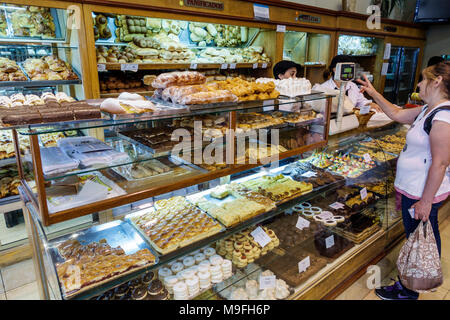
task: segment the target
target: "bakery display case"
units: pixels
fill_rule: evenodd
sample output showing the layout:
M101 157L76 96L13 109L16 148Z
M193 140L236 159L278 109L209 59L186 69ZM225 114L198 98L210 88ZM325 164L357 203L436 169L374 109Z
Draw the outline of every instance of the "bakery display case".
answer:
M131 161L118 158L118 163L100 167L79 167L55 177L43 175L43 181L36 180L37 185L43 184L46 192L82 192L86 185L90 194L103 193L102 210L129 202L131 208L109 221L84 230L49 238L40 207L44 202L29 190L29 184L22 180L21 193L38 236L44 275L43 282L50 299L133 299L137 300L198 299L298 299L311 292L328 275L343 280L339 272L350 264L351 258L366 250L372 250L373 241L388 241L386 232L393 224L393 216L387 213L392 192L395 158L402 146L404 133L396 128L323 143L310 143L302 147L277 144L271 139L274 131L294 130L304 137L311 126L311 119L304 119L291 127L293 119L301 116L301 112L277 111L281 105L265 105L237 109L191 111L190 115L159 116L153 120L140 116L124 119L87 121L77 124L55 125L53 130L78 132L72 146L81 138L83 147L115 153L126 152ZM197 134L212 129L214 134L204 136L207 144L184 150L191 155L156 152L153 139L164 135L168 128L183 128L187 134L192 127ZM75 210L89 215L101 207L94 202L88 205L73 202L77 208L49 214L49 223L73 219ZM41 158L47 155L42 142L51 131L47 124L45 132L36 126L31 129L17 129L19 135L29 136L40 149ZM85 128L95 126L105 132L103 142L81 134ZM229 149L235 149L233 165L222 164L215 156L221 154L225 160ZM232 144L225 143L229 133L220 131L221 126L238 128ZM105 268L94 274L93 267L116 261L119 269ZM247 131L273 131L266 139L258 134L255 142ZM130 197L118 203L115 186L119 186ZM191 179L173 172L182 169L197 171ZM140 183L135 192L144 194L131 196L132 181ZM239 156L239 138L243 138L244 154ZM92 264L80 270L79 265L93 258ZM63 151L66 147L62 137L57 144ZM327 117L312 120L326 125ZM159 176L170 181L170 188L165 181L158 182ZM198 124L206 125L207 129L198 131ZM82 198L87 201L96 200L87 196L85 192ZM266 160L277 152L278 158ZM200 153L200 164L194 160ZM145 186L145 180L154 182ZM130 263L120 264L126 258ZM47 206L51 207L47 193Z
M93 76L94 88L93 98L117 97L120 92L132 91L150 95L155 90L151 86L151 81L163 70L199 70L207 76L209 80L225 80L230 76L254 77L269 76L271 72L271 66L277 58L276 47L272 45L277 39L274 27L270 24L245 22L241 24L237 21L222 19L211 19L193 16L186 20L186 15L172 14L142 10L136 10L89 5L85 5L84 10L87 32L87 43L90 55L96 61L91 61L91 65L98 68L98 78ZM136 87L127 83L123 83L120 78L123 73L137 75ZM142 78L146 74L149 81Z

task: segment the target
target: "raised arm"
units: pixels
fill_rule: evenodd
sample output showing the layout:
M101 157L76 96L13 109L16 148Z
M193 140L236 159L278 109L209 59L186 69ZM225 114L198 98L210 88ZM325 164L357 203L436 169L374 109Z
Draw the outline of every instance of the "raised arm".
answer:
M367 78L366 75L363 75L365 81L358 79L357 80L361 85L361 92L367 92L374 100L387 116L393 120L405 124L412 124L417 116L421 113L421 108L403 109L391 103L387 100L375 89L371 83Z

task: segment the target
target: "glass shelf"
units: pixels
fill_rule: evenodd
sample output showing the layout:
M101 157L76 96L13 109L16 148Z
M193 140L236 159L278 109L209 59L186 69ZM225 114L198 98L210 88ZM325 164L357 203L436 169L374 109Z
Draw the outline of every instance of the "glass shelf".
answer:
M52 133L78 129L88 129L118 126L128 124L136 124L156 120L171 119L186 116L192 116L205 114L264 108L273 108L280 105L289 104L296 102L305 102L324 99L328 97L332 97L334 95L316 94L313 95L283 100L279 99L275 99L263 101L255 101L243 102L222 107L218 106L195 106L196 110L192 111L187 109L181 110L165 112L157 114L124 115L128 118L118 119L107 119L105 114L103 119L84 120L63 122L56 125L51 123L26 125L10 127L1 127L0 130L8 130L13 128L17 128L19 134L26 135L36 135L48 133ZM92 100L97 104L103 100ZM91 101L87 100L88 104Z

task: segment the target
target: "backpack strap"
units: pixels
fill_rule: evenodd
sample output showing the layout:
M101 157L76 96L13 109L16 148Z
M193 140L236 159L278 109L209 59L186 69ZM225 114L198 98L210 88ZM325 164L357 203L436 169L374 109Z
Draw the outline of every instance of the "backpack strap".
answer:
M436 114L440 111L445 110L450 110L450 105L446 106L442 106L435 109L430 112L430 113L424 121L423 130L429 135L431 130L432 124L433 119Z

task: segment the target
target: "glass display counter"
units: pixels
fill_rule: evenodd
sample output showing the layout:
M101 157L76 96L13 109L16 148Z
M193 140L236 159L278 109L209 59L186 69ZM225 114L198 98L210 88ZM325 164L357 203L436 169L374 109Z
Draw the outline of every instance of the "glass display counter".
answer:
M85 99L86 93L83 85L82 68L82 53L80 46L84 40L81 36L81 29L70 28L71 14L76 6L81 13L81 6L67 2L52 2L52 7L31 6L25 2L16 1L12 3L0 3L0 106L2 110L24 106L43 104L45 94L63 94L79 99ZM1 188L0 201L0 248L4 249L24 243L27 237L24 220L21 211L22 206L17 188L20 183L19 173L16 163L16 154L14 149L13 134L11 130L2 130L0 134L0 184ZM30 148L29 144L22 139L23 144L19 152L23 155L29 152ZM25 174L30 175L28 170Z

